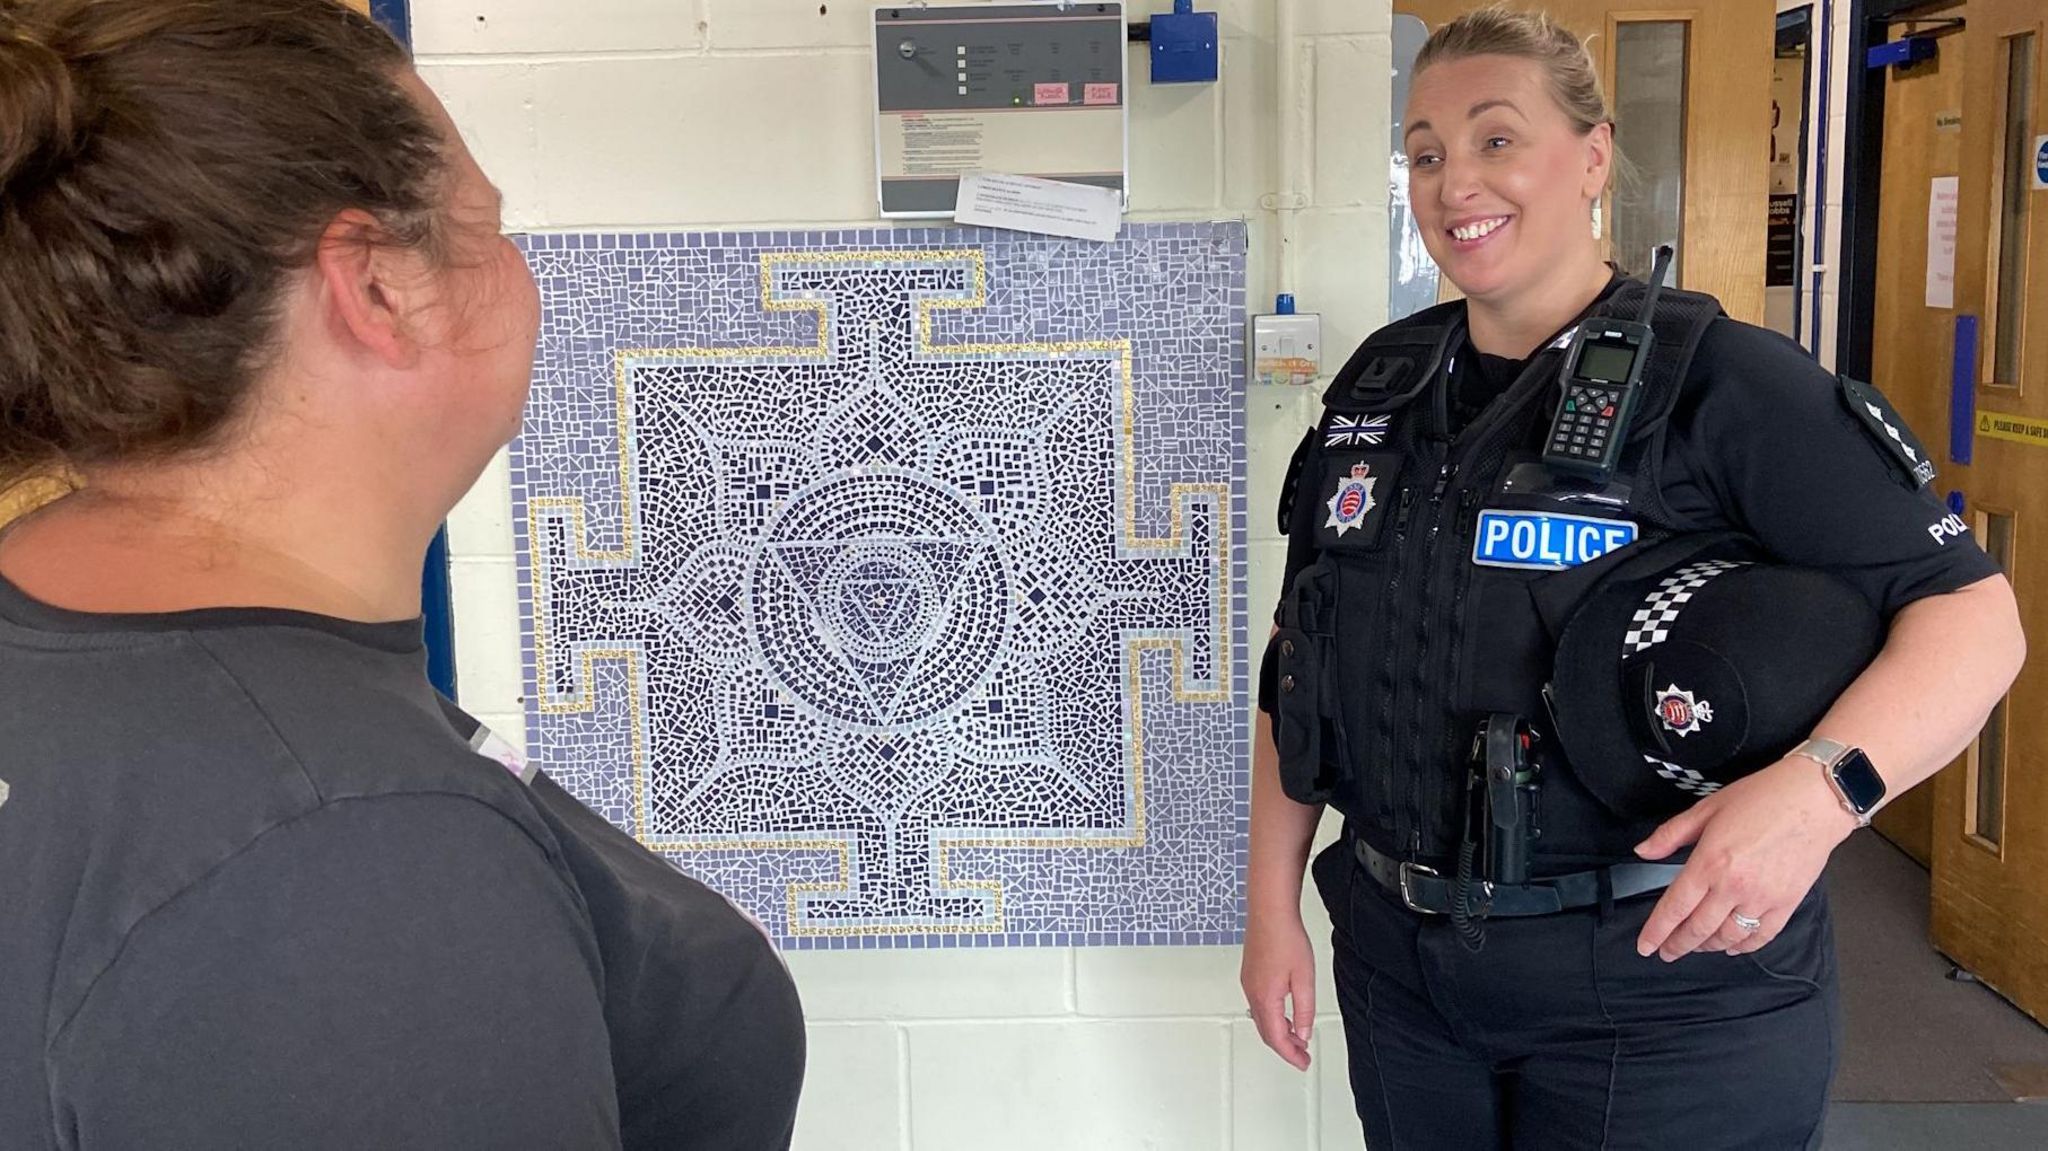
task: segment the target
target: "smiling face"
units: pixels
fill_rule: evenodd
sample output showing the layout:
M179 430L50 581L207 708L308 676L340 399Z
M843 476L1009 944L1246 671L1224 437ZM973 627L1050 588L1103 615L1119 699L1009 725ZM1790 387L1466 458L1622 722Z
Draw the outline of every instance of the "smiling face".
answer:
M1590 228L1590 206L1606 185L1611 157L1611 125L1601 124L1582 134L1553 95L1539 63L1501 55L1479 55L1433 63L1414 78L1405 119L1411 206L1429 252L1445 275L1470 299L1495 305L1540 295L1550 285L1574 282L1601 258Z

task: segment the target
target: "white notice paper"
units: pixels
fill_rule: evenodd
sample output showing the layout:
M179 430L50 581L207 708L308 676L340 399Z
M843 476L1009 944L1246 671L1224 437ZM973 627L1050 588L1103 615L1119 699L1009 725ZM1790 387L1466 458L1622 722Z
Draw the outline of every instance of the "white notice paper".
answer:
M1105 242L1115 239L1121 223L1121 194L1120 190L1010 174L978 172L961 176L955 212L955 222Z
M1947 309L1954 307L1954 282L1958 203L1958 176L1933 177L1928 211L1925 301L1927 307Z

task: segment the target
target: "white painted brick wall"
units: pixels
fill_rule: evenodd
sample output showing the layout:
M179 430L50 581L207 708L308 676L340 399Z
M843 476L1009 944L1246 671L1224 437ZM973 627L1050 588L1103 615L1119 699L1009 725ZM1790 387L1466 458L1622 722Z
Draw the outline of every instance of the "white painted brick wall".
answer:
M806 1151L1040 1151L1304 1151L1361 1148L1325 960L1313 1071L1300 1075L1266 1051L1242 1013L1235 948L806 952L789 955L811 1022L811 1062L797 1140ZM420 67L507 198L507 225L516 229L834 227L874 223L868 4L831 0L413 0ZM1313 204L1299 216L1297 297L1303 310L1322 312L1330 369L1385 316L1388 0L1297 0L1303 157ZM1203 0L1222 14L1223 78L1217 85L1151 86L1142 44L1130 53L1134 219L1244 219L1251 235L1250 299L1257 312L1278 288L1277 219L1259 203L1278 188L1278 143L1285 121L1278 95L1275 0ZM501 455L450 520L462 702L515 743L523 736L508 470ZM1285 553L1271 516L1281 470L1316 404L1308 389L1256 389L1246 398L1251 459L1249 518L1251 629L1262 638ZM1320 951L1327 951L1327 924L1312 891L1303 904ZM1171 9L1170 0L1131 0L1133 17Z

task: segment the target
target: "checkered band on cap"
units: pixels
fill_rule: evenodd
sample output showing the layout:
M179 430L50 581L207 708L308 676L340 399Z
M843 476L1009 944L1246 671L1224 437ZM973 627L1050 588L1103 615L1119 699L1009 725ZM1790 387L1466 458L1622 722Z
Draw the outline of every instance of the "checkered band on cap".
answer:
M1671 625L1676 621L1683 606L1718 574L1747 565L1739 561L1709 560L1689 565L1666 577L1633 615L1631 625L1624 637L1624 657L1635 655L1667 639Z
M1659 775L1675 784L1680 790L1702 797L1713 793L1721 788L1723 784L1711 781L1696 771L1645 754L1644 759Z

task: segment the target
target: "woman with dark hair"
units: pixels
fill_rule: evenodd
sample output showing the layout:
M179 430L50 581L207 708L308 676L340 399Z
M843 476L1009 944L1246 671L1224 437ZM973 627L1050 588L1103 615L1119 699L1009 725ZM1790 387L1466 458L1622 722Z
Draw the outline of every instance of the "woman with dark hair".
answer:
M435 528L519 424L538 329L538 295L520 254L500 233L499 198L397 43L333 0L11 0L0 12L0 491L26 476L75 475L76 489L6 526L0 549L0 1133L7 1148L762 1148L788 1145L805 1050L799 1003L770 943L745 917L570 798L543 774L476 754L486 736L424 680L418 572Z

